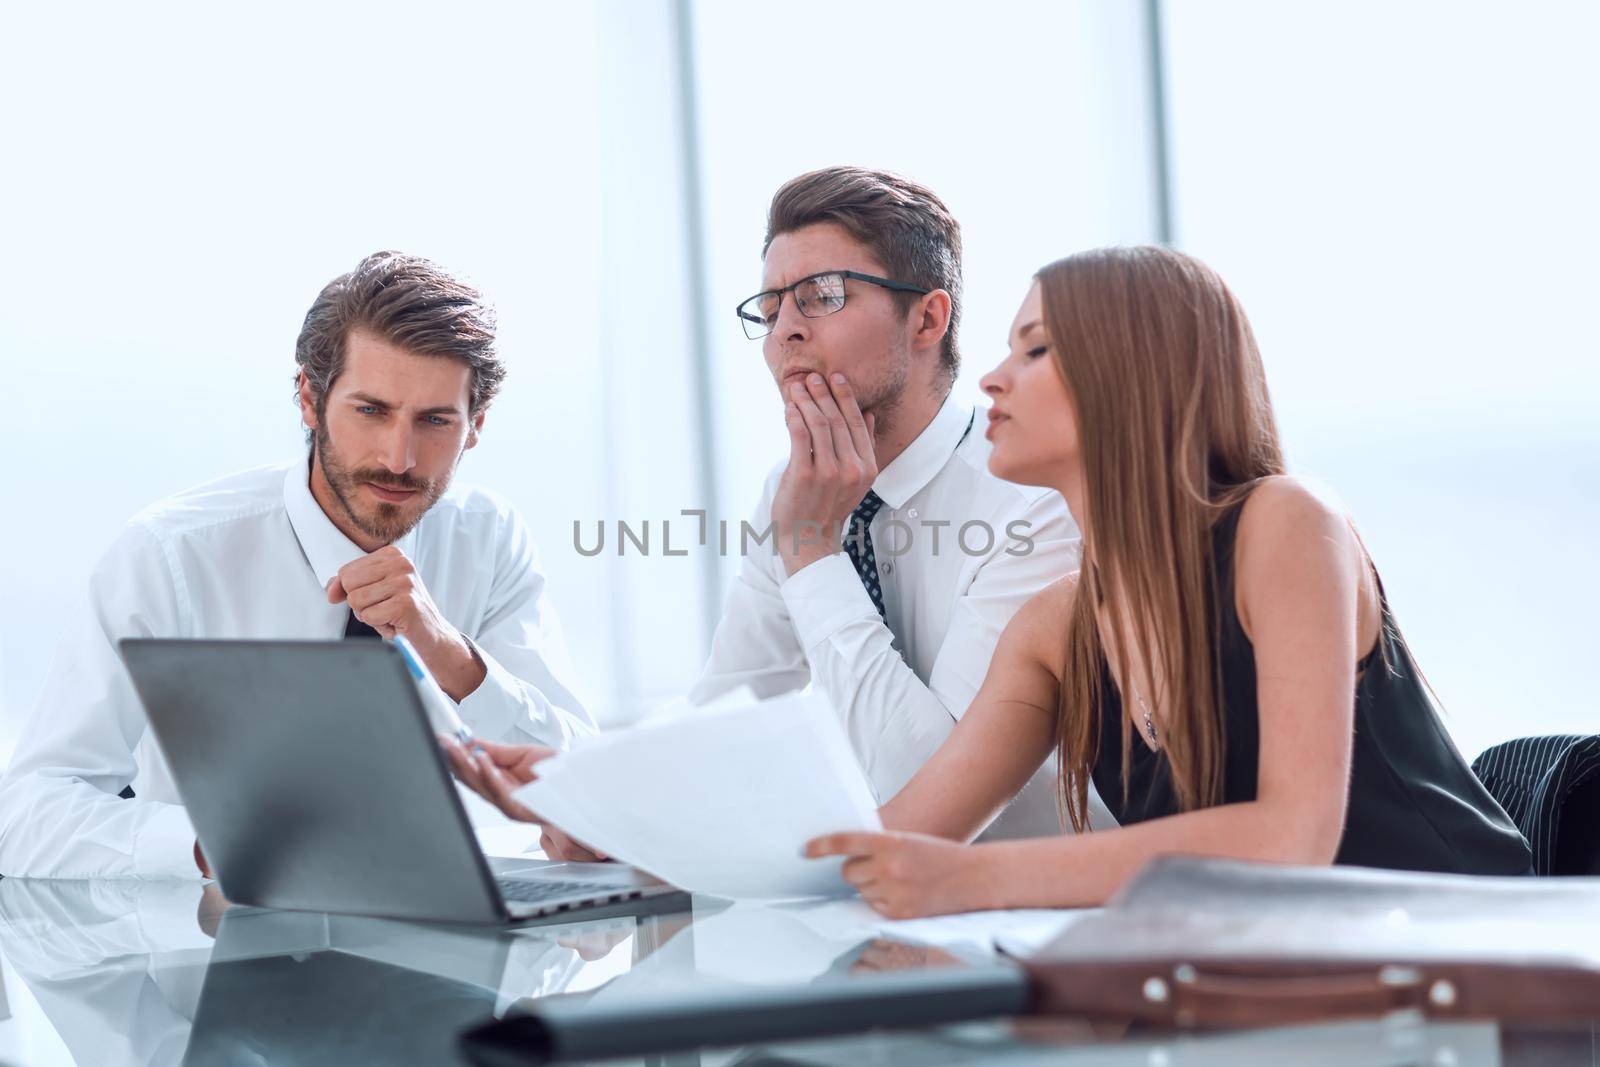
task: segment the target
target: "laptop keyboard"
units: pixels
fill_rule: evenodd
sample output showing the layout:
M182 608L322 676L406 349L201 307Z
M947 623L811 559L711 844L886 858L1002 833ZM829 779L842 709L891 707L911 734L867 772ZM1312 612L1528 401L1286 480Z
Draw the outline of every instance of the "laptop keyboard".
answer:
M619 900L630 899L639 895L639 891L606 883L569 880L536 881L511 878L497 878L496 883L504 899L524 903L539 903L558 898L577 897L610 898Z

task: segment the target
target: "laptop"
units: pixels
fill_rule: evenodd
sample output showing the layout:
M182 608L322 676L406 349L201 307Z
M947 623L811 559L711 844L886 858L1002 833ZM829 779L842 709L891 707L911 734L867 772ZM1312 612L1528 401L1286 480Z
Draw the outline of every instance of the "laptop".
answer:
M210 865L226 898L238 904L416 920L481 923L548 921L582 910L585 917L688 909L688 894L624 864L488 858L482 853L414 684L397 648L378 640L308 641L131 639L118 646Z

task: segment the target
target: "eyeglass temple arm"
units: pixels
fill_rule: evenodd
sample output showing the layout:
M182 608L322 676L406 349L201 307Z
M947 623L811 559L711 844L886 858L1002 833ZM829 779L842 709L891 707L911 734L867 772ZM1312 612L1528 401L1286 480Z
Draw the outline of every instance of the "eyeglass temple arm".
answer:
M890 290L915 292L924 296L932 291L922 287L877 276L853 271L837 271L842 277L868 282Z

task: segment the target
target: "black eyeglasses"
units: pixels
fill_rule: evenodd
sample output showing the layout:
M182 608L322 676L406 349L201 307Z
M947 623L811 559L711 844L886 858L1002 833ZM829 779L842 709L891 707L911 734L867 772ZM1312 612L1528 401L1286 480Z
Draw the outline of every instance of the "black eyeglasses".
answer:
M759 339L770 333L776 321L784 294L793 292L796 305L803 317L820 318L837 312L846 305L845 279L851 279L879 286L886 289L926 295L932 290L907 283L849 270L837 270L820 273L801 279L782 289L759 293L739 304L736 310L748 339Z

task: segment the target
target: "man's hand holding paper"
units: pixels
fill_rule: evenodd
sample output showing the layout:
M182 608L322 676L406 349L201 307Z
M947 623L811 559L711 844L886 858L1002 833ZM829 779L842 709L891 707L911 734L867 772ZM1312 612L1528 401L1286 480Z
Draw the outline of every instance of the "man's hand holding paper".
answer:
M541 847L549 858L568 861L591 862L608 859L606 854L577 842L517 801L514 795L516 789L537 779L536 765L556 754L554 749L537 745L508 745L476 741L470 751L453 738L441 737L440 741L457 778L512 819L541 824Z

